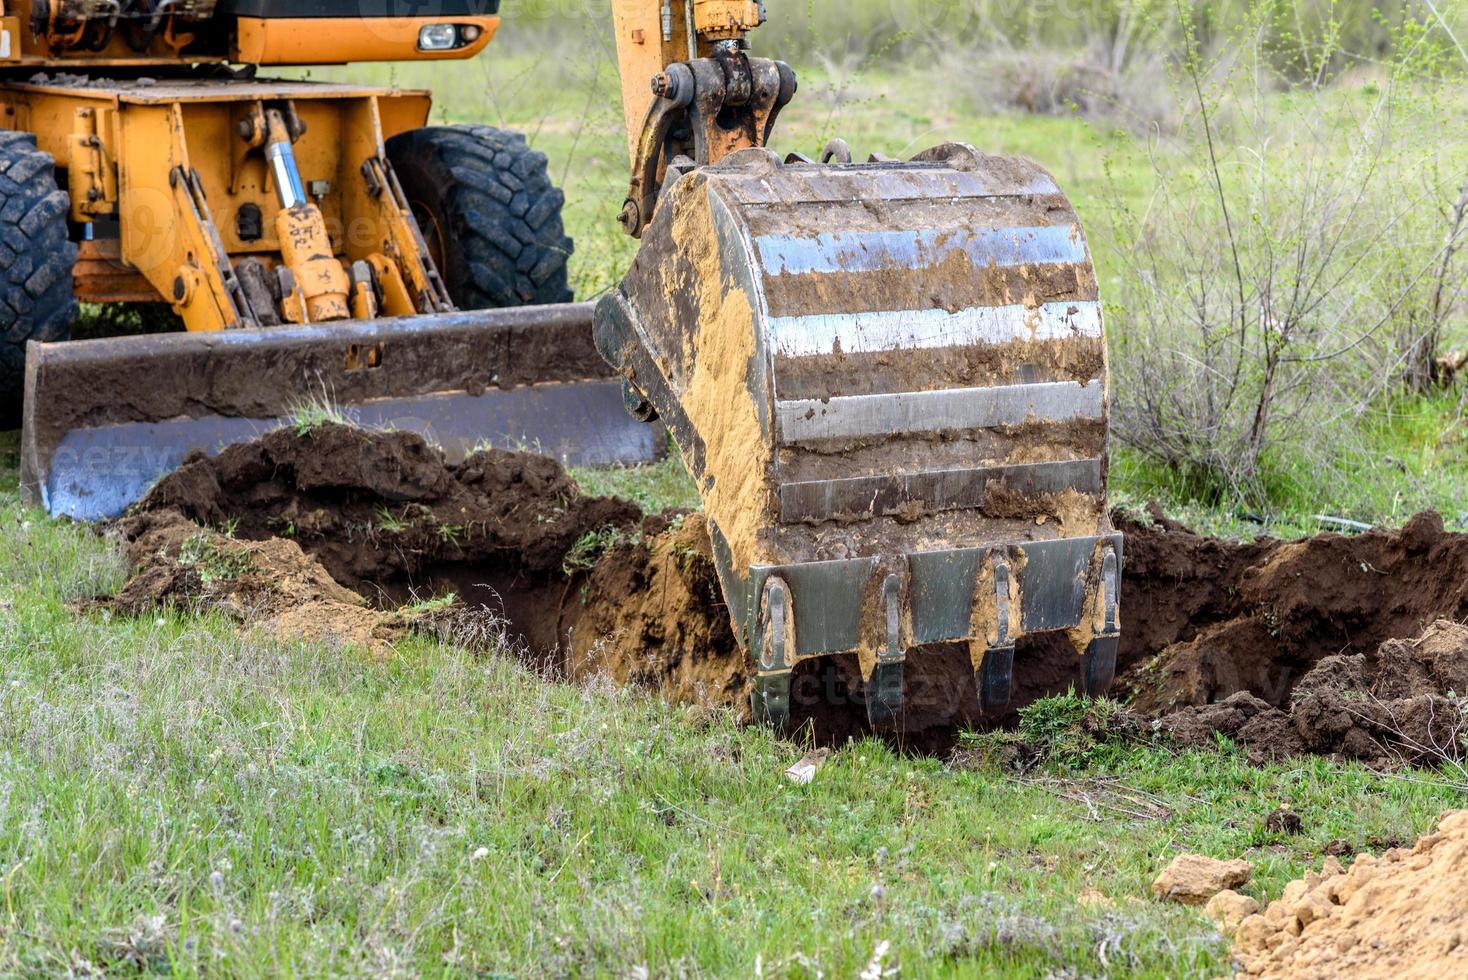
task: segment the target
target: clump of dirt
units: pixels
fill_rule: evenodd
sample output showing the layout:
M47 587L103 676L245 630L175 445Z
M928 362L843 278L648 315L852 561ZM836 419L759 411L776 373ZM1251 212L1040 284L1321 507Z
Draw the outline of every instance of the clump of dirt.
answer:
M167 606L222 613L282 641L311 640L381 652L406 632L406 620L372 609L360 595L338 584L319 562L305 554L295 542L273 537L259 542L232 539L197 525L173 510L139 517L132 525L132 537L127 546L133 575L117 595L94 604L133 617Z
M1116 517L1126 537L1122 606L1124 626L1117 691L1138 710L1155 717L1181 707L1213 705L1243 691L1273 707L1288 708L1292 694L1312 668L1331 655L1372 653L1388 640L1417 636L1434 620L1468 618L1468 536L1447 534L1438 514L1420 514L1399 531L1373 531L1352 537L1329 534L1302 541L1236 543L1198 536L1155 512L1149 524Z
M1388 640L1369 654L1334 655L1323 659L1295 686L1286 709L1277 708L1247 692L1239 692L1220 703L1182 709L1162 718L1159 724L1183 745L1210 745L1216 731L1241 742L1255 761L1309 753L1359 760L1381 767L1461 759L1465 753L1463 741L1468 725L1462 692L1468 692L1468 626L1440 620L1414 640Z
M1241 922L1234 937L1234 955L1244 978L1430 978L1468 975L1468 888L1468 810L1446 813L1436 832L1423 837L1410 849L1392 849L1378 858L1360 854L1346 871L1335 858L1328 858L1322 871L1287 884L1279 899Z
M597 562L561 611L566 641L566 673L573 678L605 676L620 684L635 684L659 691L671 701L730 708L748 713L751 672L747 658L737 645L718 581L704 515L690 512L653 522L645 534L618 544Z
M230 528L234 537L258 542L278 537L294 540L339 582L360 592L402 595L446 564L507 568L531 577L559 575L563 559L582 536L606 527L635 527L643 517L635 505L622 500L584 496L558 461L543 456L492 449L474 453L456 466L414 433L372 433L347 425L325 424L302 433L283 427L253 442L229 447L215 457L195 453L176 471L159 482L133 512L145 514L171 510L201 525ZM132 538L131 519L120 524L124 534Z

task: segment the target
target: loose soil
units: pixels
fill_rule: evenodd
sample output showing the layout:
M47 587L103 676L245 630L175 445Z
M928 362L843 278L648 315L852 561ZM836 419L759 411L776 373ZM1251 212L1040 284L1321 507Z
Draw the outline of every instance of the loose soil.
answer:
M1319 661L1294 687L1287 705L1278 708L1246 691L1233 694L1222 702L1180 709L1163 717L1159 723L1181 745L1207 747L1218 732L1241 742L1254 761L1311 753L1364 761L1379 768L1457 760L1464 755L1465 713L1459 692L1468 692L1468 627L1446 620L1435 623L1415 640L1388 640L1369 654L1332 655Z
M1278 900L1241 922L1235 934L1234 949L1240 977L1261 980L1277 978L1432 978L1468 975L1468 888L1468 810L1445 814L1436 832L1422 837L1411 849L1395 848L1380 856L1358 855L1348 870L1329 857L1321 871L1288 884Z
M337 583L319 562L305 554L295 542L273 537L258 541L236 540L203 528L172 510L141 515L129 523L127 549L133 575L118 594L92 605L127 615L139 616L163 606L180 606L195 611L220 613L283 642L305 640L351 646L382 654L406 632L404 619L371 608L361 596Z
M1468 536L1447 534L1437 514L1420 514L1399 531L1373 531L1353 537L1325 535L1303 541L1236 543L1197 536L1154 512L1146 525L1124 520L1126 563L1122 600L1125 620L1117 694L1185 745L1212 746L1216 732L1241 742L1255 761L1309 752L1359 760L1381 766L1422 762L1462 752L1457 733L1464 715L1455 697L1468 691L1468 630L1450 621L1468 619Z
M1399 531L1373 531L1352 537L1329 534L1302 541L1237 543L1198 536L1155 513L1146 525L1118 516L1118 526L1127 536L1122 602L1124 625L1118 693L1144 714L1157 715L1181 706L1210 704L1244 690L1275 707L1287 706L1297 683L1326 656L1373 653L1386 640L1418 637L1434 620L1468 618L1468 536L1447 534L1438 514L1420 514Z
M323 564L335 580L374 599L383 594L396 598L417 587L446 565L515 573L530 582L559 575L565 557L585 534L607 528L636 528L643 514L627 501L584 496L560 464L548 457L493 449L475 453L456 466L412 433L374 433L343 425L327 424L302 432L280 428L251 443L229 447L216 457L194 456L154 487L133 513L173 511L199 524L224 529L245 540L287 537ZM130 537L130 520L121 525Z
M645 515L626 501L584 496L559 463L537 455L491 450L452 465L415 435L370 433L328 424L305 432L283 429L210 458L197 456L164 480L118 525L139 573L115 603L122 609L183 600L219 606L220 576L201 576L176 557L198 524L213 529L210 545L227 554L244 547L266 572L223 603L247 617L329 633L369 645L392 642L394 628L373 618L410 600L455 592L468 606L488 609L503 626L495 633L478 620L468 633L514 639L525 655L573 679L601 675L658 690L672 699L748 711L749 669L734 639L714 569L705 520L698 514ZM1212 745L1216 731L1242 742L1257 759L1314 751L1382 764L1421 761L1452 741L1443 719L1462 717L1448 695L1468 690L1468 631L1447 621L1468 618L1468 536L1446 534L1436 515L1421 515L1400 531L1241 544L1202 537L1154 512L1143 521L1114 515L1127 537L1122 603L1125 628L1116 693L1184 745ZM983 718L964 649L953 647L916 651L909 667L909 706L900 726L909 736L1005 722L1016 708L1077 683L1078 659L1064 636L1023 637L1016 657L1015 700L1008 717ZM858 672L851 657L803 665L795 680L794 713L832 740L867 730ZM256 607L257 584L269 578L308 583L304 596L286 587ZM312 568L294 577L269 572L277 558ZM315 594L336 603L330 613L309 605ZM309 617L284 615L292 606L313 609ZM171 554L162 570L150 559Z

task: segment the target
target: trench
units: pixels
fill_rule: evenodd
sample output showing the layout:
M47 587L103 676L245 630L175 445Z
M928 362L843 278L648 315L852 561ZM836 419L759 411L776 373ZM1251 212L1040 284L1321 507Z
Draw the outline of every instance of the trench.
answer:
M627 501L585 496L559 463L538 455L490 450L453 465L415 436L328 425L303 433L285 428L212 457L195 456L154 488L129 521L167 512L204 527L229 527L237 539L258 542L287 538L341 584L382 609L452 592L464 606L487 611L502 624L507 647L549 675L578 681L598 677L655 691L670 700L748 713L750 679L718 587L706 529L699 513L645 514ZM1151 719L1247 697L1269 709L1288 711L1301 680L1329 657L1372 654L1389 641L1416 638L1437 619L1468 619L1468 537L1446 533L1437 515L1420 515L1400 530L1289 541L1234 542L1200 536L1156 513L1114 517L1126 537L1122 599L1123 637L1114 694ZM905 710L892 730L879 733L914 751L945 752L961 730L1009 724L1018 708L1078 683L1078 659L1062 635L1022 637L1016 657L1014 702L1001 713L983 716L965 649L954 645L917 650L909 656ZM793 684L792 723L820 745L870 734L854 659L836 657L802 663Z

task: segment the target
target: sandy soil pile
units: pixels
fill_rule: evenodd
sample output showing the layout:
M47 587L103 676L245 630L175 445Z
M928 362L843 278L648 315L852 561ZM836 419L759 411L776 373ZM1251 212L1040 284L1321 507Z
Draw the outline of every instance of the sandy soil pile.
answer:
M1240 924L1235 935L1234 954L1244 978L1385 978L1405 980L1468 976L1468 810L1445 814L1437 832L1421 838L1412 849L1392 849L1378 858L1360 854L1347 871L1332 857L1320 871L1288 884L1280 898Z
M340 585L319 562L304 553L296 543L279 537L258 541L237 540L197 525L173 511L142 515L130 522L128 555L133 574L120 593L97 604L134 617L167 606L225 614L240 623L285 642L304 640L332 643L382 653L406 631L403 619L372 609L360 595Z

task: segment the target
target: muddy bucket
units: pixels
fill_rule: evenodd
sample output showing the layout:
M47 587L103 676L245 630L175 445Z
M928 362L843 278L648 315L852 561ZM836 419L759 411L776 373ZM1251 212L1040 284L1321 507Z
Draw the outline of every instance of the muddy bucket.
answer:
M640 411L666 421L700 487L722 585L738 637L758 670L756 714L778 722L787 715L791 671L804 659L857 654L875 722L902 711L904 663L930 644L967 642L984 700L996 706L1008 701L1016 638L1027 633L1065 631L1077 649L1078 682L1095 693L1110 685L1118 634L1117 585L1122 541L1109 522L1105 499L1108 404L1102 309L1090 252L1075 210L1050 175L1036 164L949 143L908 160L826 165L746 149L666 186L631 272L597 307L597 347L628 378Z

